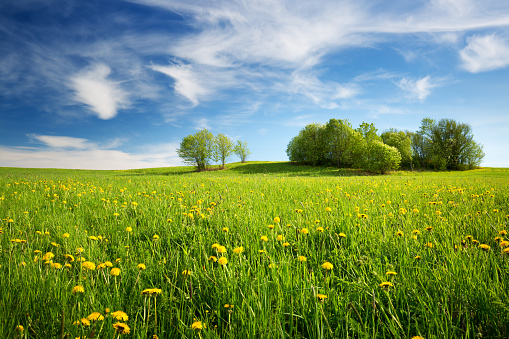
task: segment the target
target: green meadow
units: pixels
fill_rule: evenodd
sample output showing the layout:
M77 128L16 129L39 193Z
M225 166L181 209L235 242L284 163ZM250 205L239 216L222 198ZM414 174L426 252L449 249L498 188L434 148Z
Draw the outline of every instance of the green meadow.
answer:
M252 162L229 164L226 169L198 173L187 167L110 171L96 171L0 168L0 338L402 338L509 338L509 170L488 168L458 172L394 172L389 175L374 176L352 170L299 166L284 162Z

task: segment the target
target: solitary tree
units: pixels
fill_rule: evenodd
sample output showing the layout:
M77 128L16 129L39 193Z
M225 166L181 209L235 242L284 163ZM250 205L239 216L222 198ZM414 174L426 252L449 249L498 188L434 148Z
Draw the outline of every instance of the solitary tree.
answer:
M184 137L177 152L179 156L183 159L185 163L195 165L197 166L198 171L203 171L213 158L214 154L214 141L215 139L212 133L205 129L191 135Z
M238 140L234 148L234 151L236 155L238 155L241 160L242 163L245 163L248 157L251 153L247 146L247 142Z
M221 161L222 165L222 168L226 167L225 166L225 162L228 157L232 155L235 149L233 141L227 136L223 134L218 134L216 138L215 139L215 157L214 157L216 161Z

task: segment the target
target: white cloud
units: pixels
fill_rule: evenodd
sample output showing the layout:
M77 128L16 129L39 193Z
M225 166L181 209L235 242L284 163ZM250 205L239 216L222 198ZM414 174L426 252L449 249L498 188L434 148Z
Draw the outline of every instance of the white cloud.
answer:
M462 68L470 72L475 73L497 69L505 67L509 65L509 42L506 40L496 35L492 34L491 35L481 36L475 35L467 38L467 46L459 52L462 63Z
M210 129L209 123L208 119L204 118L201 118L195 121L196 124L195 129L197 130Z
M397 82L395 84L404 91L408 93L409 98L413 99L417 99L421 101L425 100L431 93L431 89L440 86L437 82L432 81L429 75L423 78L417 79L402 78Z
M110 68L104 64L97 64L85 71L72 76L70 86L75 92L75 100L89 106L92 111L101 119L106 120L110 119L116 116L119 109L127 107L129 102L127 93L122 89L118 83L108 79L111 72Z
M87 139L71 137L61 136L38 135L34 134L29 134L28 137L36 140L40 142L49 147L56 148L63 148L88 149L98 147L94 144L90 143Z
M73 150L62 144L65 137L59 137L63 139L55 141L51 139L48 144L49 148L33 148L0 146L0 166L31 168L56 168L79 169L112 170L178 166L183 164L178 157L176 151L178 145L174 143L155 145L148 145L138 148L141 152L136 154L117 150L108 149L88 148L89 145L96 145L85 140L86 147L77 143Z

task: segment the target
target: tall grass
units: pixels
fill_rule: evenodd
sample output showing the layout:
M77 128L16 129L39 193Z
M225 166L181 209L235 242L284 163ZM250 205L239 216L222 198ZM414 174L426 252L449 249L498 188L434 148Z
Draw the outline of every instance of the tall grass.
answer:
M367 176L352 171L295 166L284 163L230 164L226 170L197 173L188 168L152 169L125 171L91 171L0 169L0 338L112 338L117 337L158 338L414 338L509 338L508 290L509 262L507 236L509 208L509 170L487 169L464 172L402 172L387 176ZM115 311L125 312L129 319L114 319ZM83 286L83 294L74 287Z

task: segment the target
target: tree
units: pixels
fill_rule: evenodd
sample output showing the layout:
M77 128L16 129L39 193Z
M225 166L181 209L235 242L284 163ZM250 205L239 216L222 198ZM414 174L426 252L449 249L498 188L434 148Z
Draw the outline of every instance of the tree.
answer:
M308 164L313 166L326 164L326 159L327 147L325 133L325 126L317 123L313 123L304 127L297 136L292 139L288 145L287 150L287 154L290 160Z
M381 135L383 142L387 145L395 147L401 155L402 162L401 160L402 165L408 165L412 167L412 145L411 138L409 134L402 131L398 131L392 128L383 132Z
M482 145L476 143L473 139L473 135L470 125L463 123L459 123L451 119L443 119L438 122L430 118L426 118L422 120L420 132L425 139L424 143L427 148L429 162L437 169L442 170L448 169L453 170L472 168L480 164L485 155L482 149Z
M351 166L354 162L356 157L355 146L356 146L354 134L356 133L351 126L348 120L344 120L330 119L325 126L326 156L328 161L334 166L341 167Z
M243 141L237 140L237 142L234 149L235 154L238 155L241 160L242 163L245 163L248 157L251 153L247 146L247 142L245 141Z
M387 171L396 169L399 167L401 160L401 155L398 150L394 147L385 144L381 141L375 139L368 143L366 155L367 155L366 167L365 168L371 172L381 174L385 174Z
M222 168L224 168L226 159L233 154L234 150L234 144L232 140L227 136L223 134L218 134L215 139L214 148L214 160L222 162Z
M195 165L197 166L198 171L203 171L213 158L214 154L214 143L215 139L212 133L205 129L191 135L184 137L177 152L180 158L184 159L184 163Z

